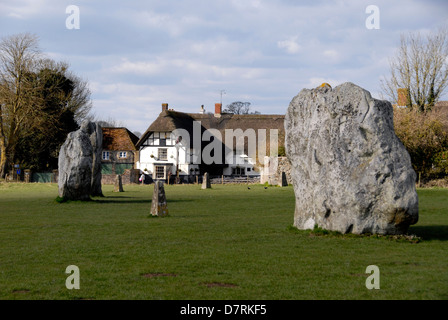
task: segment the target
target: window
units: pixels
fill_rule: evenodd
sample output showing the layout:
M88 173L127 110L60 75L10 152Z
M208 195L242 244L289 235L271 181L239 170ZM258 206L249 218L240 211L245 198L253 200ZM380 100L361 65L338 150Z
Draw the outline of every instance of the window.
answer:
M161 146L166 146L167 144L166 145L166 140L167 134L163 132L160 133L159 144Z
M173 141L171 138L171 132L152 132L146 141L146 145L151 145L168 146L173 145Z
M235 167L236 168L232 168L232 175L244 175L245 173L245 168Z
M127 152L123 151L121 152L119 152L119 158L127 158Z
M103 151L102 154L102 160L110 160L110 155L109 151Z
M167 153L167 149L165 148L159 148L158 151L158 159L161 160L168 160Z
M165 167L163 166L156 166L155 169L155 173L156 177L154 178L159 179L165 179Z

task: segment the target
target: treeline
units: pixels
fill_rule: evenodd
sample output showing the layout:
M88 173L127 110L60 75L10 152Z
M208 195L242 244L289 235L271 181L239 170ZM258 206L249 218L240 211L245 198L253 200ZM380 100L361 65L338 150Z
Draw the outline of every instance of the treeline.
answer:
M20 163L23 168L41 171L45 171L57 167L58 152L68 133L78 129L80 122L88 116L92 106L87 83L69 71L68 63L55 61L44 56L40 50L37 36L27 33L9 36L2 39L0 43L0 177L3 178L8 171L12 169L13 164Z

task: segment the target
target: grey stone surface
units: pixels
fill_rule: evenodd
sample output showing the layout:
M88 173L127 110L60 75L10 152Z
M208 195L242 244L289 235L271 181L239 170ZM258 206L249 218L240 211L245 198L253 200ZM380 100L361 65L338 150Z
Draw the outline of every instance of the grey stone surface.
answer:
M92 169L92 147L89 135L84 131L82 129L69 133L65 142L61 147L58 160L59 175L58 184L58 188L59 196L68 200L90 200Z
M81 126L81 130L85 131L89 135L92 146L92 166L91 189L91 196L103 196L101 182L102 178L101 169L102 147L102 142L103 138L101 126L95 122L85 121Z
M291 164L291 177L296 198L294 220L294 225L300 229L312 229L315 225L328 230L357 233L399 234L407 232L409 226L418 222L418 199L415 187L416 174L412 168L409 154L395 134L393 127L393 110L390 102L373 99L369 92L351 83L345 83L332 89L328 84L312 90L304 89L291 101L285 118L286 146L287 156Z
M153 194L151 208L151 215L156 216L163 216L161 217L168 215L168 211L166 198L163 181L155 181Z
M206 189L211 188L211 184L209 176L207 172L206 172L203 177L203 180L201 188L204 189Z
M114 185L114 192L124 192L123 187L122 180L122 176L120 175L116 175Z

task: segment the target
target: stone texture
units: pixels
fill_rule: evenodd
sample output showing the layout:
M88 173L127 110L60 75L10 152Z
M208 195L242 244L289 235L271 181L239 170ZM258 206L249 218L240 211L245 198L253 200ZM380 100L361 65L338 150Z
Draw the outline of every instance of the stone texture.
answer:
M121 175L116 175L114 185L114 192L124 192L123 188L122 179Z
M204 189L206 189L211 188L211 184L209 176L207 172L206 172L203 177L203 180L201 188Z
M168 215L168 211L166 198L163 181L155 181L151 208L151 215L156 216L163 216L161 217Z
M418 221L418 199L415 187L416 174L412 168L409 154L396 136L393 127L393 110L390 102L373 99L369 92L351 83L345 83L332 89L328 84L312 90L304 89L291 101L285 118L286 146L287 156L291 164L291 177L296 198L294 224L298 229L312 229L315 225L328 230L357 233L399 234L407 232L408 227Z
M85 131L89 135L92 147L92 166L91 189L91 196L98 196L103 197L101 181L102 179L101 170L102 148L103 135L101 126L95 122L85 121L81 126L81 130Z
M92 169L92 163L93 151L89 135L84 131L82 129L69 133L65 142L61 147L58 160L59 175L58 182L58 191L60 197L69 200L90 200Z

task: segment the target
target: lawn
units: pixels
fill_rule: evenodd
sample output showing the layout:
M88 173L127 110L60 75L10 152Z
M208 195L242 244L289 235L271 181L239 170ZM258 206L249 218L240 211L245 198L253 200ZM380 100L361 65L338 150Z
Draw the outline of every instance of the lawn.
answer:
M103 186L105 197L88 202L56 203L57 184L31 184L1 183L0 188L0 299L91 299L98 300L151 299L207 300L212 299L234 300L261 299L285 300L320 299L448 299L448 189L419 189L420 221L408 231L421 238L420 242L384 238L323 235L291 228L294 212L293 187L279 188L254 185L213 185L212 189L202 190L196 185L165 186L168 201L169 217L159 218L149 216L153 185L124 185L124 193L113 193L113 186ZM365 284L368 276L365 272L368 265L377 265L380 271L380 290L368 290ZM67 290L65 283L68 276L65 272L68 265L76 265L80 271L80 289Z

